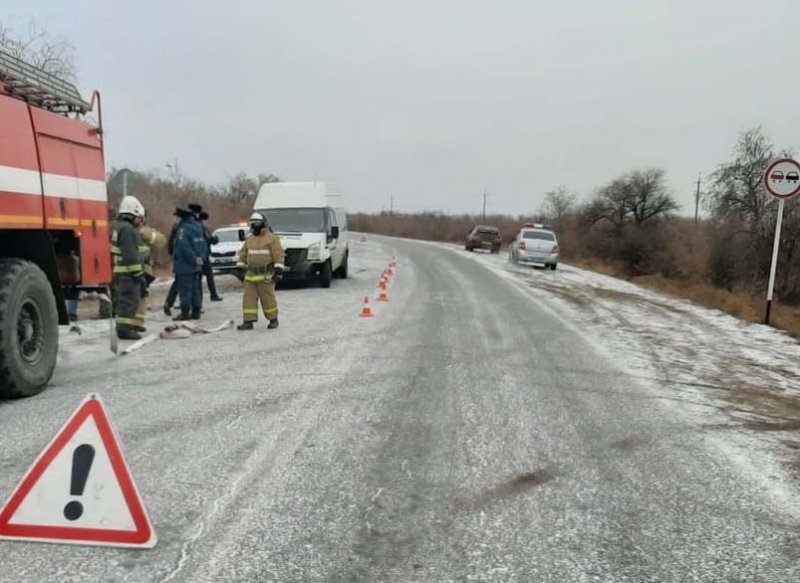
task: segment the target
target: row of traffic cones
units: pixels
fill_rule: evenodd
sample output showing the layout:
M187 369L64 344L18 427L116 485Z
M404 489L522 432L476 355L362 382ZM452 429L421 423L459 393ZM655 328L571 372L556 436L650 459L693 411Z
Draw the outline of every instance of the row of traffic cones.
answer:
M380 291L376 301L383 302L389 302L388 289L389 285L391 282L391 278L395 275L398 264L394 256L389 265L388 269L384 271L378 285ZM364 305L360 314L361 317L373 317L374 314L369 302L369 296L365 296L364 301Z

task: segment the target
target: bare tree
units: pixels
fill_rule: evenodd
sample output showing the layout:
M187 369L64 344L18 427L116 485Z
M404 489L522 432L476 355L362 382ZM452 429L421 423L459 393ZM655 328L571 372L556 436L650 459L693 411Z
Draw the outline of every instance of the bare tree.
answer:
M282 181L279 177L271 173L267 174L261 173L258 176L257 181L260 186L266 183L274 183Z
M634 223L640 225L667 215L680 208L669 192L665 184L665 172L661 169L652 168L644 170L638 170L629 174L627 178L629 187L627 203Z
M254 198L259 186L255 180L243 172L240 172L229 179L228 183L224 188L224 193L226 197L239 202Z
M568 191L565 187L562 186L549 191L544 196L544 201L540 208L540 215L548 220L558 221L575 209L577 201L577 195Z
M22 31L15 31L0 20L0 49L45 71L65 80L76 82L75 50L74 46L68 39L51 34L46 27L32 19Z
M595 197L584 209L584 217L593 224L605 221L609 222L619 231L627 224L640 226L666 216L680 207L669 192L665 183L665 172L661 169L652 168L650 169L633 171L616 179L598 191Z
M279 178L273 174L267 174L261 173L255 178L248 176L245 172L240 172L229 179L228 184L222 189L225 196L235 201L253 201L261 185L267 183L280 182Z
M608 222L618 231L622 230L628 218L628 208L625 202L625 192L626 188L622 179L616 179L598 190L594 198L584 207L583 214L585 219L593 224Z
M715 218L743 221L754 227L761 223L770 199L764 192L761 181L770 160L775 154L773 145L759 127L742 132L734 149L734 159L730 162L723 164L712 174L707 205Z

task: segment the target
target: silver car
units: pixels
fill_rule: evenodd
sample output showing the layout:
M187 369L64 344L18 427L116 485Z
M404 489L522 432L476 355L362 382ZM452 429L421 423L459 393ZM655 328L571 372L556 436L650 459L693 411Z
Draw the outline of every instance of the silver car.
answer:
M509 260L512 264L541 265L555 271L559 258L559 248L557 239L553 230L546 225L538 224L526 224L515 237L512 241L509 250Z

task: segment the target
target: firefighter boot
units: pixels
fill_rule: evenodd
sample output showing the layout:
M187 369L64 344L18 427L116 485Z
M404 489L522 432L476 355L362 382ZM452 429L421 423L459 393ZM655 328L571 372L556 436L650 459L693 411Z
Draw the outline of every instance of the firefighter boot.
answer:
M279 324L278 319L271 319L269 323L267 328L270 329L274 329L278 328Z
M164 314L169 317L171 317L171 307L167 304L165 303L163 307Z
M241 324L241 325L237 326L237 330L253 330L253 322L251 321L246 321Z
M117 328L117 337L122 340L140 340L142 337L138 332L131 328L127 327L123 328Z
M186 321L191 319L189 312L183 312L174 318L173 317L173 321Z

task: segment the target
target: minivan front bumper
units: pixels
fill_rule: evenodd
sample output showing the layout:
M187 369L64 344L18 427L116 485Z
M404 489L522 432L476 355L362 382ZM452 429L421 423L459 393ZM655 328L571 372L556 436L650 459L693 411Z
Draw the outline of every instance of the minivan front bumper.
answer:
M285 268L284 275L284 279L304 279L313 274L318 273L320 263L315 263L308 260L308 249L287 249L285 252L285 258L284 262Z

